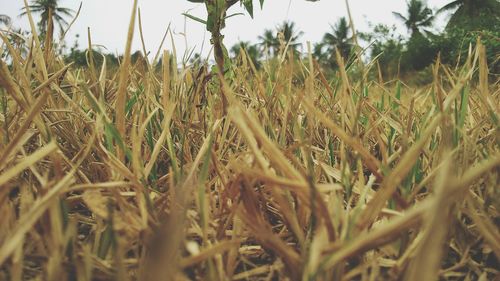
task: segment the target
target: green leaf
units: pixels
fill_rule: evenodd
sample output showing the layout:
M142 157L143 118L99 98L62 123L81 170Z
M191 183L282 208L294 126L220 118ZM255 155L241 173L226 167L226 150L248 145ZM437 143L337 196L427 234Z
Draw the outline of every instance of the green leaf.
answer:
M139 98L140 91L139 90L135 92L131 98L127 101L126 106L125 112L127 117L130 117L132 110L134 106L137 102Z
M263 8L264 0L259 0L261 9Z
M147 125L146 136L146 141L151 151L154 149L154 145L153 134L153 130L151 122Z
M104 121L104 127L106 136L115 141L118 145L125 153L125 154L128 159L132 159L132 155L130 149L126 147L121 136L116 128L114 124Z
M105 145L106 147L108 151L109 151L113 154L115 154L113 142L113 134L111 129L107 126L104 127Z
M458 124L457 124L460 129L463 129L463 127L465 123L465 119L467 115L468 106L469 94L470 88L467 86L462 89L461 96L460 115L459 114Z
M186 13L183 13L181 14L191 19L201 23L205 25L207 25L207 21L206 21L202 19L191 15Z
M231 17L241 15L245 15L242 13L234 13L236 14L232 14L230 15L225 17L225 19L227 19Z
M115 234L113 230L112 224L111 223L106 226L106 228L100 238L97 256L102 259L105 259L108 253L111 248L115 243Z
M208 16L207 17L206 27L207 31L212 32L213 28L214 29L216 17L216 10L215 5L207 3L206 5L207 11Z
M243 4L246 10L253 19L253 0L243 0Z

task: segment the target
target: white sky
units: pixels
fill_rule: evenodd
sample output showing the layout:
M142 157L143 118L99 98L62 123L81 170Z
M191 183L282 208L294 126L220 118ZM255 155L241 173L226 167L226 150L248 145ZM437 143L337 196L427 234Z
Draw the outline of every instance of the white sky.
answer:
M223 31L228 48L240 40L256 42L265 29L272 29L285 20L294 21L298 29L305 33L301 38L302 42L310 41L314 43L320 41L324 33L330 31L330 24L335 24L340 16L348 16L344 0L321 0L317 2L308 2L304 0L265 0L264 9L260 10L258 0L254 0L254 20L247 15L233 17L227 20L227 27ZM175 33L174 40L178 53L182 54L188 46L199 53L204 42L204 54L210 49L209 39L210 35L205 30L202 24L186 18L180 14L187 12L201 18L206 18L205 5L193 3L183 0L138 0L142 15L142 21L147 50L156 53L166 28L170 24ZM91 28L92 40L93 44L105 46L108 52L122 53L124 49L133 0L83 0L83 7L79 17L66 37L68 46L73 45L76 33L80 35L80 49L88 45L87 36L87 27ZM406 0L349 0L356 30L368 31L368 22L392 25L397 24L403 36L408 33L392 14L392 10L405 14ZM19 18L20 9L24 5L22 0L0 0L0 14L6 14L13 18L13 26L28 28L28 21L25 17ZM80 1L70 0L60 0L60 6L74 9L78 8ZM452 0L428 0L428 6L435 10ZM141 49L139 36L137 29L134 35L133 50ZM242 12L242 8L236 4L228 13ZM441 30L444 22L441 18L435 29ZM164 48L171 49L171 44L169 39Z

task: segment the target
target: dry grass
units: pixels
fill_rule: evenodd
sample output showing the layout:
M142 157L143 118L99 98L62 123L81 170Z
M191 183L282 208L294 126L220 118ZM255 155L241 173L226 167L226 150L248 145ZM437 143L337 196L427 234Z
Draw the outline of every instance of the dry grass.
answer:
M499 84L489 84L484 48L479 42L462 69L451 69L436 62L433 85L412 89L399 82L366 81L357 69L343 70L329 82L312 59L296 62L286 59L267 64L258 72L243 54L231 82L213 78L208 84L201 69L189 66L177 69L174 55L164 52L159 72L155 64L132 64L126 56L116 73L93 63L86 69L74 68L33 42L26 57L4 40L10 62L0 61L0 132L0 280L401 280L492 280L499 277L500 233L498 229L500 204ZM229 101L228 115L223 114L221 94Z

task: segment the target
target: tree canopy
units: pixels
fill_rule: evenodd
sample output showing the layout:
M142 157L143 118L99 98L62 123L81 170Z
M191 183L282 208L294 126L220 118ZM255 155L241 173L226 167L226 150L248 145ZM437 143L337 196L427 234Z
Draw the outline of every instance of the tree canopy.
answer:
M410 0L407 4L407 8L406 15L402 15L401 13L397 12L392 12L399 20L403 22L407 29L411 32L412 36L416 35L422 31L422 29L427 28L432 26L434 18L432 10L426 6L424 2L420 0Z
M28 6L31 12L34 13L40 14L41 20L40 18L39 26L41 34L44 35L49 31L49 22L52 21L58 24L60 29L61 35L64 31L64 28L69 24L64 17L71 17L73 14L73 10L68 8L62 7L59 6L58 0L32 0L30 5ZM28 13L25 7L23 7L20 16L24 16ZM48 36L52 37L52 33Z

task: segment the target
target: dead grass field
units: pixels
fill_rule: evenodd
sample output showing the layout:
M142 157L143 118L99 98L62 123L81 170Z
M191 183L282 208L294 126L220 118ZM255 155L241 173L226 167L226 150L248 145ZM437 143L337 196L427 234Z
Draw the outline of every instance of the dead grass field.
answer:
M411 89L401 82L364 79L371 65L343 70L328 80L311 58L292 63L285 55L257 71L243 55L231 82L215 76L208 82L206 70L188 66L176 68L175 54L159 54L153 63L132 64L126 56L118 70L95 64L90 51L88 69L74 68L33 42L27 56L6 43L9 61L0 61L0 280L499 280L500 239L500 180L499 87L489 79L483 45L472 46L468 62L456 69L435 63L433 84ZM226 110L222 107L222 95L229 101Z

